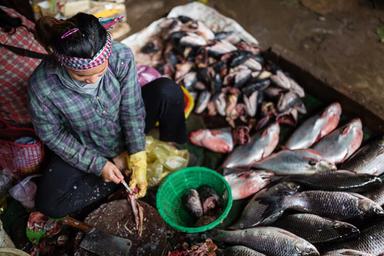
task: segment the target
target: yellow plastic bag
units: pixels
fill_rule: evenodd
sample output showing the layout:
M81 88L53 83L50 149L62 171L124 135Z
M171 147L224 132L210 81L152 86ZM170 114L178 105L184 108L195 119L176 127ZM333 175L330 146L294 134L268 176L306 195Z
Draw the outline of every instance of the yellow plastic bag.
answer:
M147 178L149 186L154 186L158 185L163 178L170 173L176 170L186 167L188 163L189 159L189 154L187 150L178 150L173 146L165 142L160 141L148 135L146 139L147 164L148 164L147 174Z

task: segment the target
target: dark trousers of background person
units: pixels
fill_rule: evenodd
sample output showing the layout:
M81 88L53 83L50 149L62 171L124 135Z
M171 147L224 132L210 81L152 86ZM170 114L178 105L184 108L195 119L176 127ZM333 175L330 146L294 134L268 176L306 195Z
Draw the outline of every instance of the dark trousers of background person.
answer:
M39 180L36 198L36 209L51 217L62 217L68 214L81 212L84 214L83 208L92 208L95 204L99 203L114 191L118 189L119 185L103 182L102 178L93 174L89 174L75 168L67 163L58 156L52 153L47 164L43 169L43 175ZM142 95L146 111L146 133L153 128L159 120L159 131L161 140L179 143L185 143L187 139L184 114L184 101L183 94L179 86L175 84L172 80L165 78L159 78L142 87Z

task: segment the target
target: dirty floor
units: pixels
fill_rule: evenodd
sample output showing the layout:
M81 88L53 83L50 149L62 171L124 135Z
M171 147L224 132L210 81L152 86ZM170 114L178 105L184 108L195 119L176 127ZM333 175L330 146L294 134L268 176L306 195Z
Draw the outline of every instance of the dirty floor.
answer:
M234 19L258 40L262 48L266 49L271 46L278 45L300 57L306 62L323 71L338 82L334 85L339 92L347 95L367 108L384 120L384 70L384 43L380 42L376 31L378 27L384 25L384 2L370 0L240 0L208 0L208 5L213 7L223 14ZM175 6L188 3L186 0L150 0L144 1L126 0L128 21L132 28L131 33L137 32L164 15Z

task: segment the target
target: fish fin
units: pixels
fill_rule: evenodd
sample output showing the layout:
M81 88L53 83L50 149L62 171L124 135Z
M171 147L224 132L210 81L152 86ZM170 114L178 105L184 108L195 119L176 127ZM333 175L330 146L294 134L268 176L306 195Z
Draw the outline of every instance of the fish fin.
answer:
M284 204L285 200L286 197L277 195L272 196L264 197L259 198L260 202L263 204L269 205L265 212L262 215L262 219L261 223L264 225L272 223L276 221L284 212L286 208Z

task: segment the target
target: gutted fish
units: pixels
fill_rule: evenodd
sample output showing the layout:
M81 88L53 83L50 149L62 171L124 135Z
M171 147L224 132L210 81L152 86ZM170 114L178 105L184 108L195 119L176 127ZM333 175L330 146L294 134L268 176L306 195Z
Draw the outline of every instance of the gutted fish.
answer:
M273 222L274 220L268 218L266 214L267 211L273 203L268 202L263 199L268 198L296 194L300 187L301 186L291 182L281 182L271 187L263 189L255 194L243 210L241 215L239 219L235 223L231 225L230 229L241 229L246 228L253 227L260 224L267 224Z
M357 173L364 173L372 175L381 175L384 171L384 137L382 137L372 141L364 146L355 153L349 160L342 164L342 169L347 169L353 171Z
M313 144L334 130L337 126L339 122L341 113L341 107L339 103L334 103L330 105L320 114L315 115L304 121L302 125L298 128L295 131L290 137L287 142L286 145L287 148L292 150L297 149L303 149L311 147Z
M364 192L368 190L373 187L376 187L382 184L381 178L374 176L362 174L359 175L353 172L347 171L340 170L336 171L324 172L320 172L310 175L295 175L288 178L290 180L301 184L305 187L318 190L337 191Z
M336 163L341 163L345 161L349 157L359 148L361 144L363 139L363 135L362 124L360 119L354 119L349 123L342 127L334 131L330 134L325 137L316 144L313 149L319 152L321 156L331 162Z
M271 178L274 174L272 172L260 171L246 171L244 172L228 174L225 177L231 188L233 200L237 200L249 197L249 196L254 194L262 189L269 184Z
M360 230L351 224L345 222L324 218L317 215L305 213L298 213L286 216L280 219L272 225L291 232L303 238L311 243L321 243L345 239L358 236Z
M264 253L267 255L284 256L291 255L289 256L314 255L320 255L316 248L309 242L285 230L273 227L256 227L242 230L217 230L212 232L213 240L215 240L231 244L246 246L259 252Z
M211 130L207 129L202 129L194 131L189 134L189 139L192 144L199 146L204 147L212 151L220 153L226 153L231 152L234 146L234 143L232 135L231 128L224 128L220 129Z
M321 171L326 171L337 170L334 164L324 159L320 154L313 150L305 149L307 150L283 150L268 157L258 162L256 162L251 166L254 168L268 170L275 172L276 175L287 175L302 174L309 175Z
M225 168L231 168L251 166L256 162L270 155L277 146L279 141L280 127L278 123L274 123L268 127L263 131L253 136L248 144L241 145L235 148L235 149L228 157L224 162L222 166Z

